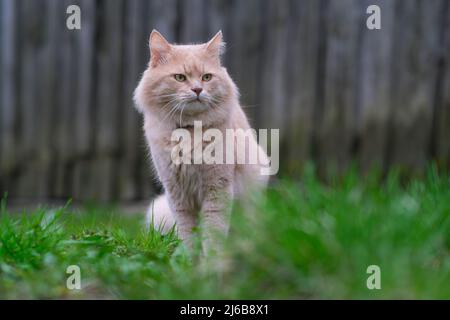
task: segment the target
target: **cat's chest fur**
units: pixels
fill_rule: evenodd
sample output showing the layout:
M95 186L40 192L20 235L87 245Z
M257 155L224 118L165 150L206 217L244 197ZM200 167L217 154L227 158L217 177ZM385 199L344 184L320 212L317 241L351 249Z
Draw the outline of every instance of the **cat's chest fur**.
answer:
M189 146L184 145L183 152L190 154L190 162L184 163L177 163L173 158L174 153L178 153L180 147L180 143L172 140L168 134L162 134L155 136L151 135L148 137L152 158L159 177L165 189L176 199L184 203L188 203L190 208L199 208L203 201L205 190L208 190L209 186L217 184L216 180L223 176L232 176L234 173L234 166L219 164L221 165L209 165L202 163L194 164L194 157L195 155L194 148L203 152L204 148L211 143L202 140L196 141L194 138L194 131L188 128L191 138L191 142Z

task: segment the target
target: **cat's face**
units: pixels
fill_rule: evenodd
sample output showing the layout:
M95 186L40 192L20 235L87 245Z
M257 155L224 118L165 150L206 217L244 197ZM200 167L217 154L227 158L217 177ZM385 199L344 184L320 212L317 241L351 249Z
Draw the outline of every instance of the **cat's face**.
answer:
M170 45L157 31L153 31L150 38L151 57L149 67L145 73L136 92L136 99L141 108L149 108L165 116L165 121L178 121L182 127L183 117L185 121L206 114L220 116L226 115L226 100L237 97L237 91L225 68L221 67L220 58L223 48L222 35L220 31L209 43L194 45Z

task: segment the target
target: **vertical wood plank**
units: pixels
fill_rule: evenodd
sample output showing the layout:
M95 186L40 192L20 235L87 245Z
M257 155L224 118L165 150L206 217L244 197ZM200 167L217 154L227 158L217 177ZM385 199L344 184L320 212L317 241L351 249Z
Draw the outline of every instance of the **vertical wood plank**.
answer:
M209 0L191 0L189 1L180 1L179 5L181 9L180 16L177 17L181 23L180 34L180 38L177 40L181 43L203 43L208 36L208 32L209 10Z
M435 158L440 167L446 167L450 170L450 3L444 0L441 4L441 12L438 23L440 27L439 38L439 50L437 58L437 75L435 83L434 98L433 126L430 141L430 147L431 157Z
M328 21L327 30L327 48L325 64L324 94L324 102L319 129L318 164L319 170L327 176L343 172L348 166L351 160L352 146L354 134L355 114L358 107L355 98L355 89L358 83L355 61L358 61L358 33L361 29L360 20L361 13L357 1L351 0L343 0L341 1L330 1L327 16Z
M312 139L313 119L314 106L316 102L315 96L317 79L318 59L319 40L321 36L319 33L320 27L320 5L319 1L305 1L299 2L294 0L290 2L289 14L288 55L286 59L286 93L287 97L285 122L282 130L286 130L288 148L286 148L285 162L285 168L289 174L294 175L299 173L307 160L310 160L310 152Z
M0 74L1 82L0 119L1 124L0 127L0 176L2 189L0 192L12 191L8 188L12 186L12 172L16 166L16 160L17 156L15 146L17 142L15 132L18 114L17 110L18 108L17 96L18 64L18 49L17 45L18 37L18 27L19 21L17 21L18 13L18 1L12 0L5 0L0 3L1 8L1 26L0 30L1 34L1 70Z
M75 100L77 89L77 85L76 80L79 62L79 58L76 51L75 37L75 30L68 30L66 27L67 14L58 14L58 21L59 28L58 37L58 54L57 58L58 70L58 80L56 88L56 104L55 116L57 120L54 124L55 134L52 138L54 139L54 144L57 151L55 155L56 163L54 170L55 170L52 186L53 190L52 194L56 197L63 198L72 196L73 188L73 164L76 151L75 144L74 121L76 113L75 106ZM73 3L71 0L57 1L59 13L65 13L67 7Z
M39 59L42 47L45 37L45 28L39 28L44 23L46 16L44 1L40 0L36 1L26 0L21 1L21 16L29 17L22 26L22 33L20 38L22 54L20 81L20 143L15 146L20 155L18 161L21 171L17 183L17 196L26 198L35 197L39 187L39 180L38 169L39 171L38 148L39 126L42 116L40 109L42 101L41 88L42 83L39 72L41 67Z
M395 62L392 67L393 79L391 90L392 98L391 121L388 138L388 166L399 166L409 171L418 171L423 169L427 161L428 144L432 120L434 83L437 73L438 42L439 28L438 19L441 8L440 1L427 2L421 1L401 1L397 3L396 29L394 50L395 54ZM411 24L411 20L416 22Z
M96 53L95 46L96 18L97 14L95 2L90 0L83 0L78 3L82 11L82 29L73 33L75 37L75 51L82 63L79 64L77 82L77 91L75 99L75 108L76 110L74 131L75 129L76 152L78 157L84 157L92 153L93 132L94 122L93 124L92 109L96 107L93 105L94 87L94 82L95 74L93 74Z
M92 189L89 188L91 175L95 168L92 160L94 156L95 148L95 143L96 113L95 97L96 91L96 52L97 8L96 2L89 0L83 0L79 2L82 13L82 29L78 31L74 31L75 39L75 45L74 49L81 62L78 69L77 86L77 92L74 103L76 111L74 121L75 160L73 172L73 190L71 195L76 199L87 199L92 197Z
M286 113L286 80L284 76L286 71L287 46L288 40L288 26L289 2L285 0L276 2L270 1L267 2L266 13L266 22L262 31L264 36L263 59L261 66L262 68L261 81L260 85L264 90L260 91L261 99L261 105L259 122L263 128L282 128ZM280 139L285 138L285 131L280 129Z
M262 50L263 38L261 15L262 12L261 1L249 0L251 1L240 1L234 2L216 3L214 9L219 10L221 13L228 12L230 19L222 22L221 29L224 29L224 38L227 43L225 65L228 71L238 86L241 96L241 103L252 125L257 127L257 114L260 110L258 95L258 87L262 73L261 66L260 51ZM220 26L216 24L216 26L212 33L217 32ZM249 12L254 12L255 14L249 16ZM244 72L240 71L247 70Z
M38 124L38 130L35 143L37 144L37 160L38 164L37 175L38 188L36 196L43 198L49 197L51 193L51 189L53 170L55 163L54 155L55 149L52 143L52 137L54 133L54 126L56 121L55 114L57 108L55 96L56 90L56 83L58 80L58 67L57 63L58 45L58 34L62 28L59 22L61 13L58 9L57 0L49 0L41 4L45 11L45 22L43 30L43 37L42 44L37 54L37 72L41 80L36 84L37 90L37 100L39 117L36 119Z
M178 41L178 34L180 26L180 20L181 18L178 14L178 7L179 5L177 0L154 0L149 3L148 22L148 37L153 29L156 29L163 34L166 39L171 42ZM148 55L148 52L145 53Z
M102 10L100 11L99 31L102 36L99 40L97 51L97 57L98 69L96 106L97 110L96 117L97 124L96 139L96 155L94 167L96 168L92 176L94 180L91 182L97 185L97 189L94 194L95 198L101 201L109 201L117 195L117 171L116 167L117 157L120 151L119 138L122 133L122 124L119 117L120 111L122 71L122 43L121 39L123 24L123 8L124 2L119 0L102 1Z
M140 158L146 151L143 139L141 115L134 109L132 97L140 76L146 67L148 58L148 38L149 34L148 29L144 27L148 24L148 11L147 4L142 1L133 0L126 2L126 17L124 35L124 50L123 67L124 71L123 78L123 89L124 94L121 101L122 115L121 119L124 123L123 134L121 138L122 154L120 165L120 199L128 201L139 199L139 164ZM150 197L150 193L146 196Z
M0 151L1 153L3 143L2 138L3 129L2 116L2 110L1 106L3 101L3 85L4 77L0 76ZM7 4L0 2L0 45L3 46L5 45L3 38L5 32L3 31L5 27L9 27L3 22L5 18L4 15L4 8ZM4 193L3 185L6 185L4 181L6 180L6 175L3 171L2 160L0 156L0 194ZM3 53L0 49L0 75L4 74L3 73L4 63Z
M382 15L382 30L368 30L365 25L368 15L363 16L364 20L361 22L363 30L363 34L361 39L360 72L359 80L360 86L360 111L358 115L356 126L360 146L359 161L359 165L364 173L375 167L379 169L383 168L385 157L387 137L387 127L389 120L390 111L392 107L389 94L392 84L391 67L394 62L393 52L395 12L395 2L386 0L371 1L363 1L361 9L364 13L368 5L375 4L380 7Z

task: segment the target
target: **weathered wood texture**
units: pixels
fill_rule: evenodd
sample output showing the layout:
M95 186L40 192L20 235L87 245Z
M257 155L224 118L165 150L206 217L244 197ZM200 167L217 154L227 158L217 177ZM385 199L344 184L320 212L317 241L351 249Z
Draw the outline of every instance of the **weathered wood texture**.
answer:
M445 167L450 167L450 5L448 0L249 0L242 1L228 0L0 0L0 192L8 191L11 198L65 198L109 200L132 200L149 198L156 189L141 129L141 118L133 108L132 93L148 60L148 36L153 27L159 30L170 40L176 42L203 42L219 30L223 30L228 47L224 62L240 88L242 101L255 128L280 128L281 146L281 169L286 174L296 176L307 161L314 161L324 175L344 170L355 161L364 172L374 166L385 170L395 165L414 172L421 171L432 158ZM66 28L66 7L71 4L80 5L82 12L82 30L73 32ZM382 30L366 29L367 8L371 3L381 6Z

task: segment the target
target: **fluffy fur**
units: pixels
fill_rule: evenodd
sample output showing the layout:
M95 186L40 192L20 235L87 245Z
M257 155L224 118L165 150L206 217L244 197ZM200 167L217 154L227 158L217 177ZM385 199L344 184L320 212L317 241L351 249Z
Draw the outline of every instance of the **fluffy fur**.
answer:
M203 130L214 128L220 130L225 138L225 129L250 129L249 123L239 103L238 89L221 63L220 57L224 48L221 31L207 43L195 45L171 45L157 31L153 31L150 37L150 46L151 56L149 65L135 91L135 100L137 108L141 111L144 117L144 129L155 169L166 193L153 201L148 210L148 221L165 230L171 228L175 222L179 236L189 245L193 228L200 223L205 234L203 246L206 251L211 246L215 231L225 235L228 231L230 207L231 200L244 195L244 191L253 186L265 186L268 178L260 175L260 165L240 164L183 164L177 165L172 162L171 153L176 143L170 140L174 129L184 128L192 133L194 121L202 121ZM256 139L252 136L249 143L256 144L261 162L267 161L267 156L257 144ZM194 89L202 91L198 96Z

